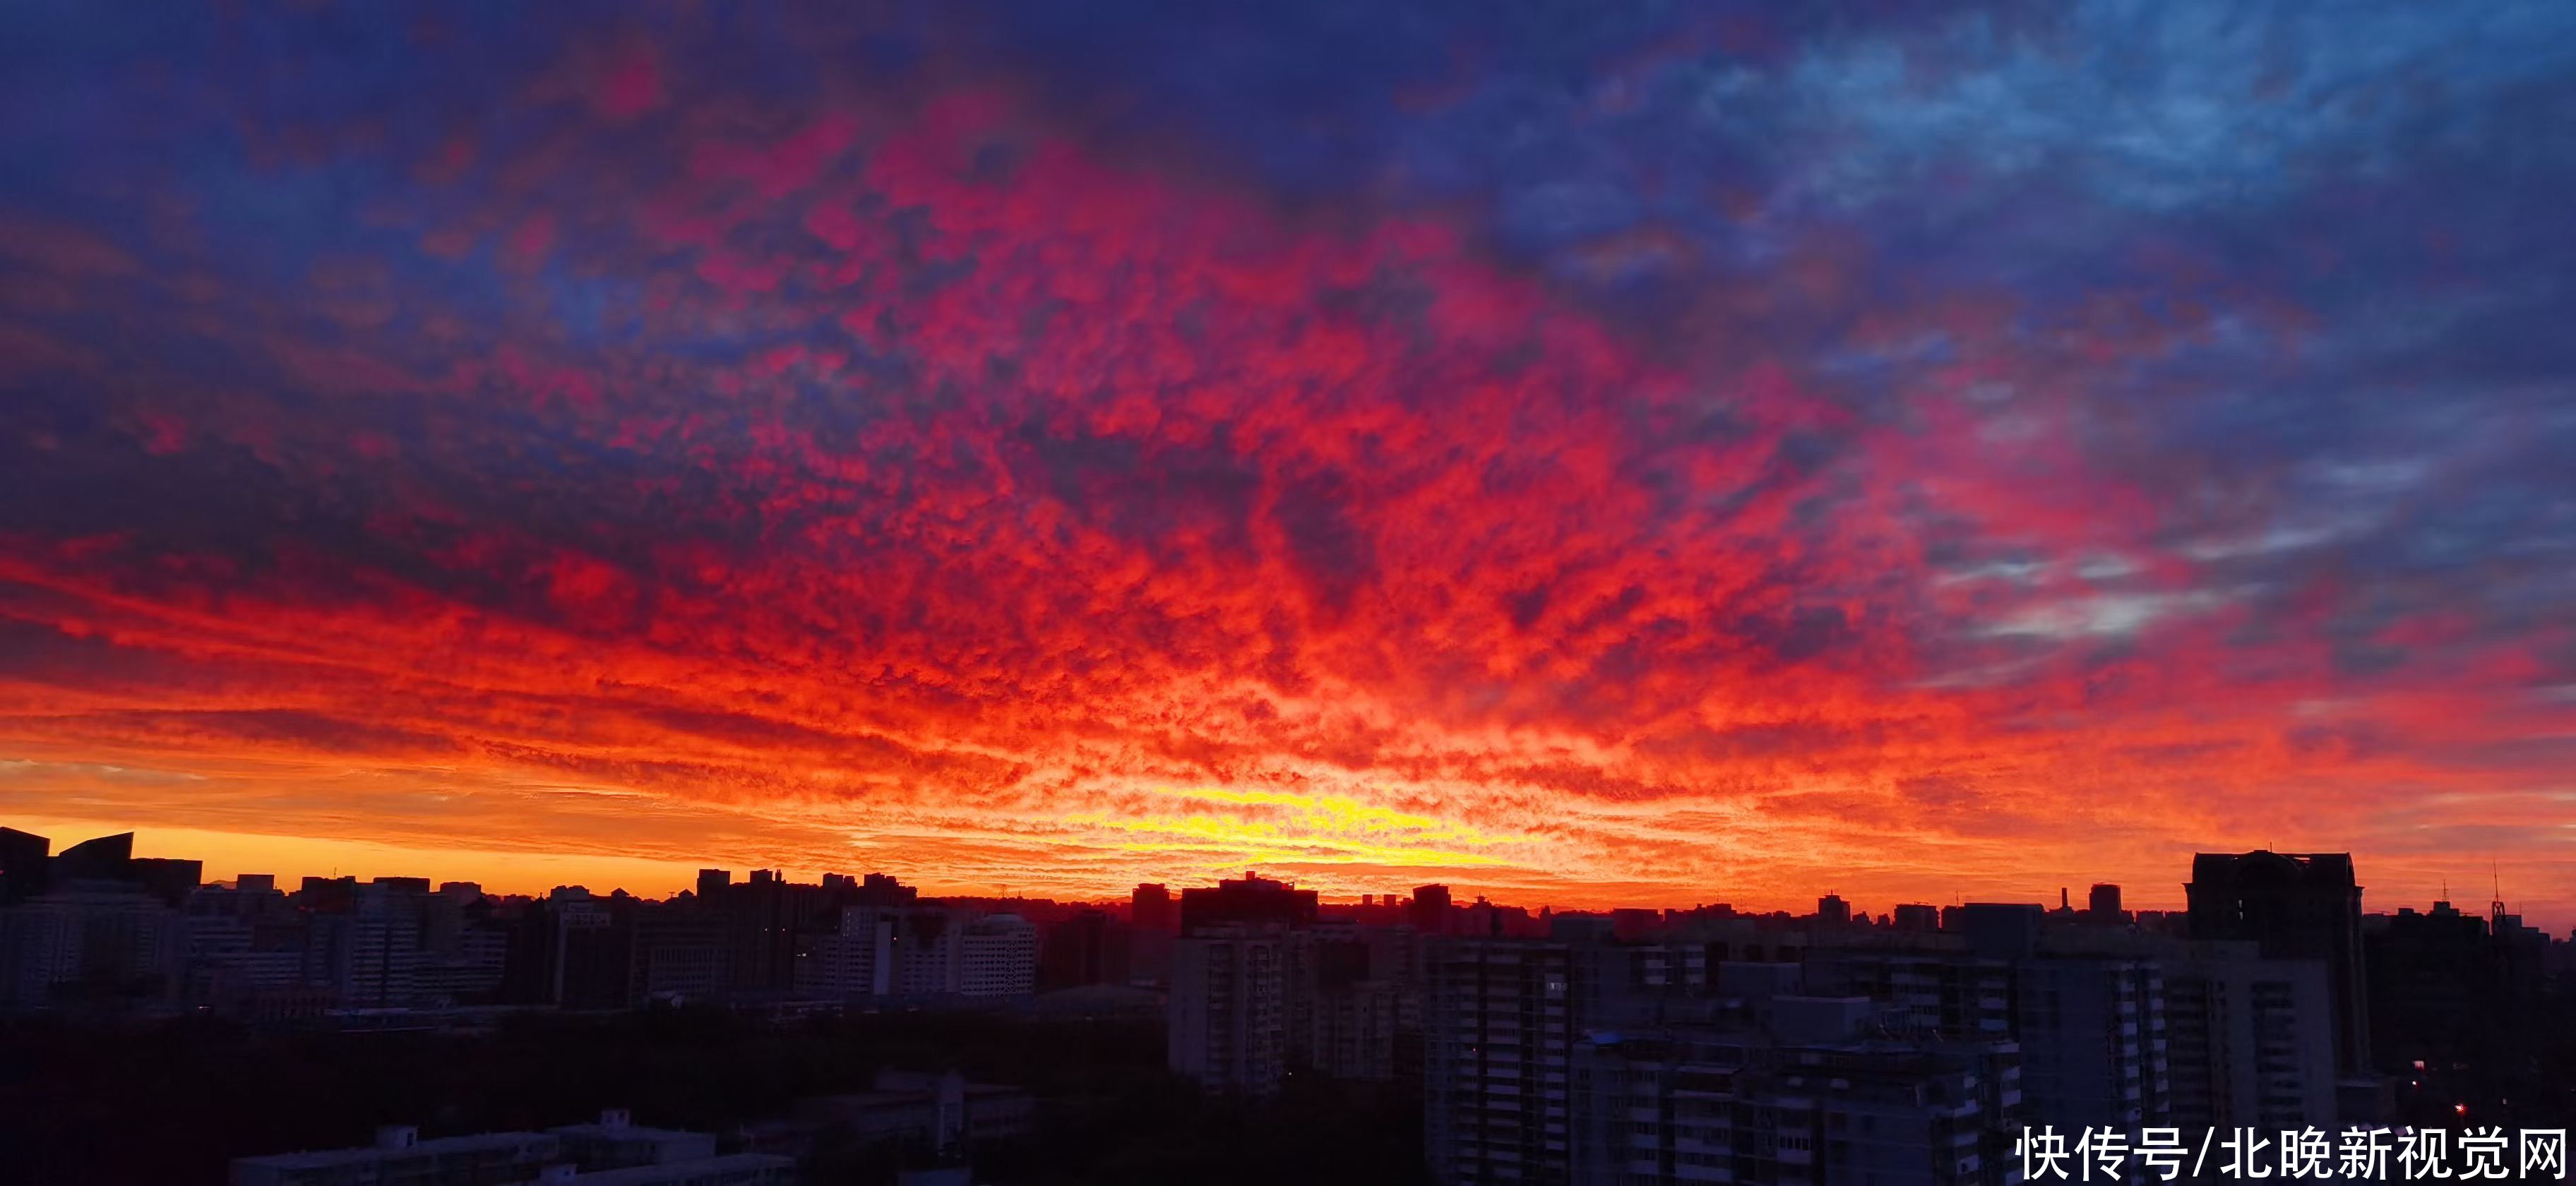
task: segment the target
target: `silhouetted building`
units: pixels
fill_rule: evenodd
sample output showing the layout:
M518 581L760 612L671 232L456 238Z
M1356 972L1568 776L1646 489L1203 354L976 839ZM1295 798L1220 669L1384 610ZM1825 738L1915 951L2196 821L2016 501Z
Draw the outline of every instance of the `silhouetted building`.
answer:
M1427 958L1429 979L1425 1011L1425 1158L1435 1181L1448 1185L1505 1181L1541 1183L1567 1181L1572 1165L1571 1056L1578 1031L1568 946L1548 941L1457 938L1433 941Z
M560 1156L586 1172L699 1161L716 1157L717 1143L713 1134L661 1129L635 1125L627 1108L605 1108L597 1122L554 1127L547 1131L558 1140Z
M0 907L41 894L45 890L51 863L49 838L11 828L0 827Z
M899 1146L934 1160L956 1161L968 1157L979 1144L1025 1137L1034 1131L1035 1101L1028 1092L1014 1087L969 1082L955 1071L937 1075L888 1069L876 1072L871 1091L797 1100L789 1117L755 1124L750 1131L757 1147L791 1152L808 1148L828 1133L860 1146Z
M794 1186L800 1180L795 1159L771 1153L742 1152L683 1162L628 1167L576 1173L568 1166L550 1166L531 1186Z
M1168 888L1161 884L1147 883L1136 886L1131 895L1130 922L1136 929L1150 931L1176 931L1179 926L1179 916Z
M426 882L415 884L409 879L382 879L360 889L341 908L311 913L306 922L306 982L329 989L335 1001L348 1007L372 1008L414 1004L419 997L424 948L421 923L426 897Z
M523 1132L482 1134L422 1140L414 1126L400 1125L379 1129L376 1143L366 1147L237 1158L231 1163L230 1186L345 1186L352 1183L454 1183L490 1184L534 1181L559 1155L559 1141L550 1135Z
M1791 1033L1736 1023L1590 1033L1575 1045L1574 1162L1569 1179L1499 1175L1477 1181L1569 1181L1577 1183L1800 1183L1861 1186L2000 1186L2020 1180L2011 1148L2023 1125L2017 1049L2010 1041L1957 1043L1869 1034L1865 1012L1840 1001L1813 1001L1822 1008L1792 1012L1843 1021L1840 1032Z
M960 938L959 967L955 993L968 998L1026 997L1035 990L1038 944L1035 927L1016 914L1003 913L984 916L967 923Z
M1099 910L1087 910L1048 926L1041 954L1040 981L1050 989L1102 984L1127 984L1131 977L1130 953L1136 929Z
M181 1000L235 1017L268 1015L282 1003L304 997L285 1012L317 1011L332 1003L326 992L307 992L303 974L306 921L288 905L286 896L275 889L273 876L244 874L231 885L203 885L185 902L180 923L184 966Z
M2041 924L2045 917L2040 906L2015 903L1968 903L1945 914L1943 930L1961 936L1969 950L1983 957L2013 960L2026 959L2037 951Z
M1316 1071L1333 1079L1379 1081L1419 1078L1421 984L1418 975L1421 936L1408 929L1362 927L1355 923L1337 921L1286 933L1290 1061L1296 1069Z
M2096 883L2089 889L2087 913L2091 921L2098 923L2109 923L2125 921L2126 915L2122 907L2122 888L2116 884Z
M1132 893L1129 919L1132 931L1129 942L1127 984L1160 984L1167 980L1170 969L1172 938L1180 929L1179 907L1164 884L1139 884Z
M970 910L948 905L929 904L912 906L851 906L839 911L835 930L801 933L793 985L799 996L820 999L894 997L920 1000L1022 997L1036 991L1039 946L1036 928L1015 913L977 915Z
M1499 905L1479 896L1469 905L1452 913L1447 920L1452 924L1450 933L1475 937L1508 937L1537 938L1546 937L1550 930L1550 922L1533 916L1525 907Z
M554 916L558 955L553 984L552 1002L572 1009L620 1009L634 1004L634 929L630 903L558 890L547 902Z
M568 1008L597 1009L625 1008L634 1002L634 926L629 902L593 897L584 887L555 888L544 900L527 904L510 924L500 999L517 1004L554 1004Z
M624 1109L608 1109L596 1123L561 1126L546 1133L505 1132L422 1140L411 1125L381 1128L374 1146L238 1158L231 1163L231 1186L505 1186L794 1186L797 1170L794 1158L768 1153L716 1154L716 1139L710 1134L654 1129L634 1125Z
M733 949L722 913L694 902L660 904L639 910L632 927L630 990L637 1001L683 1003L723 1000L732 981L730 965Z
M1407 908L1408 921L1417 931L1426 936L1438 936L1448 933L1448 919L1452 906L1451 891L1447 885L1429 884L1415 888Z
M828 931L836 906L821 886L788 883L774 870L754 870L747 881L724 887L715 903L725 919L729 937L728 968L732 992L748 994L782 994L794 988L800 938L809 933Z
M2385 1067L2404 1068L2408 1082L2458 1098L2531 1099L2548 1089L2532 1072L2533 1035L2550 1032L2546 1021L2570 1007L2565 993L2576 993L2576 975L2561 978L2567 990L2554 1002L2549 991L2549 939L2494 903L2485 918L2459 911L2449 901L2437 901L2427 913L2404 907L2392 915L2365 919L2370 1016L2375 1029L2374 1049Z
M2045 951L2040 946L2042 911L2037 905L1973 904L1952 912L1952 932L1965 940L1965 949L1932 947L1933 939L1908 935L1909 946L1818 947L1804 957L1808 992L1859 995L1881 1003L1886 1024L1901 1032L1953 1040L2011 1040L2018 1044L2022 1078L2029 1089L2028 1122L2060 1127L2161 1125L2169 1108L2170 1077L2161 969L2148 957Z
M861 905L880 907L907 906L919 902L919 891L914 887L906 885L893 876L876 873L867 873L858 881L849 900Z
M2015 963L2014 1036L2021 1046L2022 1082L2028 1094L2028 1121L2071 1131L2106 1125L2126 1131L2167 1124L2170 1111L2170 1070L2163 974L2152 960L2088 956L2044 956Z
M53 858L51 876L55 881L127 881L132 879L130 874L133 834L129 832L84 841L64 850Z
M1170 1069L1211 1091L1258 1097L1276 1095L1285 1074L1288 1051L1289 1015L1286 941L1280 929L1236 924L1195 927L1173 943L1172 980L1168 1006L1167 1053Z
M132 833L95 838L47 857L48 838L7 829L0 837L6 905L0 907L0 1008L33 1008L59 1004L140 1005L175 1002L184 983L184 936L177 907L195 888L199 862L131 858Z
M1803 963L1807 988L1818 993L1861 995L1888 1006L1907 1030L1957 1040L2007 1039L2015 1034L2015 976L2011 962L1954 952L1904 949L1824 948L1808 953Z
M485 898L450 892L443 886L432 909L427 948L417 981L425 999L451 1004L482 1004L496 1001L505 975L510 941L510 928L495 918L493 909Z
M2337 1073L2360 1076L2370 1069L2361 920L2361 892L2349 853L2284 854L2261 850L2243 854L2196 854L2187 890L2190 934L2194 939L2253 941L2266 959L2316 959L2325 965L2335 1010Z
M1223 880L1215 887L1196 887L1183 890L1180 909L1182 931L1186 934L1204 928L1236 925L1285 929L1312 925L1317 913L1317 892L1298 888L1248 872L1241 880Z
M0 1007L35 1007L51 1004L151 1003L176 999L183 948L178 912L130 883L96 881L56 882L45 893L0 911Z
M192 859L162 858L133 858L127 862L128 878L167 905L177 907L202 883L203 862Z
M191 859L135 858L132 854L132 832L90 839L49 857L50 839L14 829L0 828L0 905L39 895L53 888L123 886L147 893L175 909L201 883L202 863Z
M1453 938L1431 944L1425 1079L1426 1160L1435 1181L1446 1183L1876 1182L2003 1183L2013 1180L2009 1149L2024 1119L2020 1049L2005 1031L2011 1021L2010 964L1946 951L1810 949L1803 936L1712 918L1652 938L1625 937L1615 918L1558 917L1552 940ZM1909 999L1811 995L1801 986L1808 966ZM1932 1025L1946 1011L1964 1038ZM1870 942L1867 933L1843 932L1848 942Z
M822 999L882 997L894 992L895 913L858 907L841 911L836 931L803 937L794 983L798 995Z
M1819 899L1816 913L1819 924L1837 926L1847 925L1851 922L1852 914L1849 904L1838 896L1829 894Z
M357 892L357 878L353 876L327 878L309 875L302 878L294 895L300 909L323 913L345 912L353 907Z
M1034 991L1036 970L1036 937L1034 928L1014 914L977 915L951 907L923 906L889 912L894 924L891 983L894 994L913 998L1017 996Z

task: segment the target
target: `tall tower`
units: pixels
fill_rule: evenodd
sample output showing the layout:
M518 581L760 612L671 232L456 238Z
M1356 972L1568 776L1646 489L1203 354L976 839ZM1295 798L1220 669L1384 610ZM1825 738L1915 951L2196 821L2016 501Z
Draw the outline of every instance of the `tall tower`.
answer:
M1141 931L1166 932L1178 929L1179 919L1168 887L1159 883L1138 884L1131 893L1130 924Z
M1452 904L1451 892L1448 886L1441 884L1428 884L1414 888L1406 919L1416 930L1425 935L1440 935L1446 932Z
M2187 891L2190 934L2195 939L2255 940L2266 959L2315 959L2325 963L2335 1014L2336 1065L2340 1076L2359 1075L2369 1071L2368 1029L2360 929L2362 891L2348 853L2290 854L2259 850L2242 854L2196 854Z

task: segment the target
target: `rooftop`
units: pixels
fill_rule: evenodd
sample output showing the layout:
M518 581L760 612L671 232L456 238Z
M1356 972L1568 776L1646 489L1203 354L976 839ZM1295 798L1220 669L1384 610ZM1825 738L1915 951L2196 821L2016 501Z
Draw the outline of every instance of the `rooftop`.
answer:
M712 1134L682 1130L670 1130L622 1123L589 1122L578 1124L550 1127L548 1133L568 1138L663 1142L713 1140Z
M684 1171L693 1176L688 1180L731 1172L769 1168L791 1168L796 1164L793 1158L775 1154L738 1153L682 1163L623 1168L576 1175L565 1180L575 1186L658 1186L675 1180L675 1174Z
M237 1164L282 1169L304 1169L359 1164L391 1157L433 1156L491 1149L506 1149L532 1141L552 1143L553 1138L544 1134L524 1132L499 1132L421 1140L398 1145L385 1143L341 1149L304 1151L237 1158Z

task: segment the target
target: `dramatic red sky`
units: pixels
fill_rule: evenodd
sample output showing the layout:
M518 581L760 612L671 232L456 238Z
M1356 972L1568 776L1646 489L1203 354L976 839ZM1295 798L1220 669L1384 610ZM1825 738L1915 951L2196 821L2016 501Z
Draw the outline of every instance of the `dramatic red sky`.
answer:
M1576 7L1307 5L1268 24L1139 6L990 5L931 19L643 6L425 6L415 19L300 5L126 25L113 6L60 8L1 61L0 544L0 820L57 837L136 828L146 853L205 857L210 875L346 871L667 892L701 865L890 872L932 888L1094 897L1253 867L1341 896L1446 880L1465 893L1569 905L2033 900L2113 879L2141 906L2177 905L2192 850L2351 849L2377 909L2489 884L2554 928L2576 921L2576 422L2565 193L2576 161L2543 113L2576 103L2561 7L2454 29L2443 14L2208 22L2207 5L2077 6L1776 23L1765 6L1678 23Z

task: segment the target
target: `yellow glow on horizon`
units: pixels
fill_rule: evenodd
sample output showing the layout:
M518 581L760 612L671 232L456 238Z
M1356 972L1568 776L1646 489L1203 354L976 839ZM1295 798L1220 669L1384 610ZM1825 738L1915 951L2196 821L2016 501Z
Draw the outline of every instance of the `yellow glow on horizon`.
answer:
M602 854L566 854L416 846L380 842L288 836L191 828L130 825L78 818L15 817L8 826L50 837L56 852L86 839L132 831L137 856L201 860L206 881L229 881L243 873L274 873L281 887L291 889L304 876L426 876L435 881L476 881L489 893L543 894L557 885L582 885L601 895L620 888L641 896L662 897L693 884L696 867L692 863Z
M1301 795L1278 791L1200 787L1158 789L1157 794L1186 803L1255 809L1241 814L1155 813L1121 816L1093 812L1061 817L1061 823L1159 839L1116 840L1109 846L1125 852L1154 853L1217 849L1233 850L1220 867L1256 862L1404 865L1445 868L1510 866L1515 863L1507 857L1477 850L1532 842L1530 837L1487 832L1470 826L1373 805L1342 795Z

